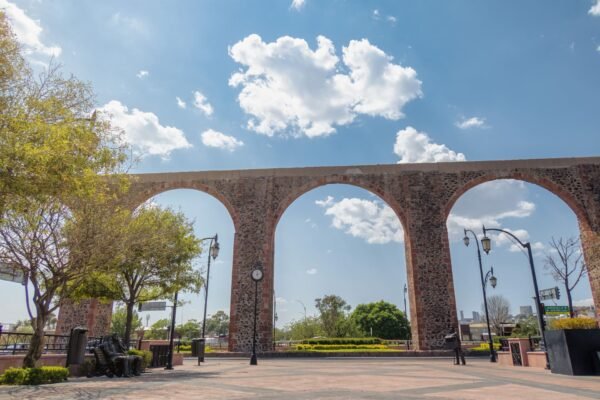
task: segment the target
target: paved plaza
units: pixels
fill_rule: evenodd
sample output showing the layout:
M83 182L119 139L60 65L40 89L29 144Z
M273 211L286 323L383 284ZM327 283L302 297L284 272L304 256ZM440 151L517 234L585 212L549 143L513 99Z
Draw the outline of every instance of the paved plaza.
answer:
M210 359L199 368L191 359L173 371L155 370L135 378L74 378L66 383L33 387L0 387L0 399L186 399L330 399L470 399L474 400L495 399L561 400L600 399L600 377L571 377L552 374L546 371L529 368L517 368L492 365L484 359L468 360L468 366L453 366L450 359L373 359L346 358L342 359L259 359L259 366L248 366L248 360L234 359Z

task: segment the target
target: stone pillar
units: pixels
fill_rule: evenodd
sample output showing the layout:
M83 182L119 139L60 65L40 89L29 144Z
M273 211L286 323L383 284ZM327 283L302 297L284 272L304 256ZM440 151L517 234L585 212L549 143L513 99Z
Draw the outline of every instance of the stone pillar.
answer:
M112 302L102 302L97 299L88 299L77 302L69 300L64 300L60 307L59 312L56 330L56 334L61 335L69 335L72 328L82 326L88 328L88 336L102 336L110 333L110 329L112 314Z
M273 291L274 230L272 221L267 215L266 208L259 209L251 207L243 210L239 215L238 229L235 235L234 244L232 276L232 284L229 333L229 351L240 352L250 352L252 348L254 321L254 311L255 289L258 288L257 327L257 352L271 351L273 347L272 339ZM262 266L264 276L257 286L251 278L251 272L258 263Z
M584 255L584 260L587 267L589 280L596 313L596 318L600 323L600 231L595 231L580 222L581 238L581 242Z
M407 277L409 289L412 337L417 350L429 350L443 347L444 337L453 329L458 333L458 324L447 230L445 216L440 207L422 198L422 201L412 201L406 211L407 226L404 227L406 232L406 257Z

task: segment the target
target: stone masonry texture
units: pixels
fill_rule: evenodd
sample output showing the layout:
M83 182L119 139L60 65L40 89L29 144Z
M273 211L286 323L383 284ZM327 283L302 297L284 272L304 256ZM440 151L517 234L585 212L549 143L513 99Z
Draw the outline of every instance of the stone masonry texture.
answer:
M445 334L458 327L446 219L456 200L469 189L481 183L498 179L517 179L542 186L566 202L578 219L594 302L600 305L600 157L582 158L442 163L328 167L142 174L136 176L130 195L132 208L169 189L191 188L211 194L223 203L231 215L235 227L230 318L230 350L248 352L252 347L254 284L249 274L257 264L263 268L265 277L258 287L258 350L263 351L272 350L272 295L274 280L274 239L277 223L289 205L306 192L325 184L349 184L363 188L381 197L397 214L405 230L406 263L411 312L412 336L417 349L424 350L441 348ZM81 321L100 321L104 318L90 318L89 313L97 313L98 309L84 305L78 313L69 306L62 307L58 325L64 330ZM600 306L596 316L600 319Z

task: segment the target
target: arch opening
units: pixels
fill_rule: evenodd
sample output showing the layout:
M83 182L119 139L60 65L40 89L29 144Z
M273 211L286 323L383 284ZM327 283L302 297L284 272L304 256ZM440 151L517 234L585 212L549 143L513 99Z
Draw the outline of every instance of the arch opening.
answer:
M567 203L565 197L537 183L511 179L495 179L471 185L468 190L464 190L448 212L447 222L457 307L457 314L462 325L468 325L473 339L480 340L487 337L483 304L482 284L474 238L469 234L470 244L467 248L463 242L464 229L471 229L480 240L483 234L481 227L505 229L516 235L523 242L531 243L539 290L560 287L561 299L542 301L547 305L568 305L564 281L555 279L546 258L551 255L559 262L557 253L552 249L551 239L579 239L582 211L575 202ZM492 239L492 250L488 256L481 250L484 276L493 267L498 287L492 288L489 281L486 287L488 300L491 296L501 296L508 300L510 313L507 317L506 333L517 324L536 314L532 276L526 251L503 233L491 233L487 235ZM594 317L594 305L589 281L584 275L572 291L573 307L577 314ZM577 269L571 276L570 286L579 277ZM492 327L492 334L501 334L493 331L500 329Z
M276 339L296 339L298 323L316 318L319 313L315 305L317 299L329 295L339 296L354 309L357 305L377 302L381 300L394 304L402 313L410 310L409 296L403 292L406 281L406 267L398 267L405 264L404 231L399 216L399 209L391 206L374 192L350 183L326 183L308 185L285 202L275 228L274 281L274 313L276 325ZM349 335L348 331L337 331L338 335ZM324 336L327 332L322 332L316 336ZM360 332L367 336L371 332Z

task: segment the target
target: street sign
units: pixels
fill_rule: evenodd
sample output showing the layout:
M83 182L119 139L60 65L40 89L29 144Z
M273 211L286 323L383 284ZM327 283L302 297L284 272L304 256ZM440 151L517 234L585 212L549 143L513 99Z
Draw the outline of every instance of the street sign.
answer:
M25 276L22 270L13 268L6 264L0 264L0 280L19 283L25 286L26 282Z
M545 315L554 315L569 314L569 307L567 306L546 306L544 307L545 311Z
M560 299L560 290L557 286L553 288L545 289L539 291L540 301L555 299Z
M139 311L141 312L146 311L164 311L166 308L166 301L156 301L152 302L148 302L140 303L139 307Z

